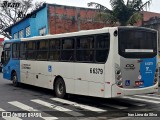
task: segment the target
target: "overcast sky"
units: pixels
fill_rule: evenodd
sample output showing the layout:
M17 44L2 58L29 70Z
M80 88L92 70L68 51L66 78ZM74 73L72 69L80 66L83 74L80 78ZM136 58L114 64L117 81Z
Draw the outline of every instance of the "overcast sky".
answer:
M83 7L88 7L87 4L87 3L92 2L96 2L101 4L109 8L110 10L111 8L111 7L109 3L110 0L42 0L42 1L46 1L46 3L52 3L64 5L74 6ZM149 10L148 8L148 11L160 13L160 0L152 0L152 4L151 5ZM149 1L147 0L143 0L143 2ZM39 1L41 0L33 0L35 1Z

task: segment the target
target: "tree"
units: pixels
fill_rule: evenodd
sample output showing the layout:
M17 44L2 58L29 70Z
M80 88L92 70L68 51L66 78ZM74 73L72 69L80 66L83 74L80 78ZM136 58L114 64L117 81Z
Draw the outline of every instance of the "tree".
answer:
M33 5L33 0L7 0L5 1L0 1L0 29L0 34L10 39L11 39L11 37L8 33L4 31L5 29L13 24L14 24L20 20L24 18L20 15L24 14L22 15L24 16L28 14L34 10L40 7L45 2L37 2L34 4Z
M100 4L93 2L88 3L88 6L94 6L99 9L100 12L97 14L97 18L98 18L103 21L106 22L110 23L114 25L118 23L118 24L123 26L126 25L134 25L137 21L142 20L143 16L142 17L142 12L140 12L144 10L145 7L147 9L150 5L152 0L148 0L148 1L143 3L143 1L141 0L127 0L125 4L125 1L123 0L110 0L110 5L111 3L112 10L110 10L106 7Z

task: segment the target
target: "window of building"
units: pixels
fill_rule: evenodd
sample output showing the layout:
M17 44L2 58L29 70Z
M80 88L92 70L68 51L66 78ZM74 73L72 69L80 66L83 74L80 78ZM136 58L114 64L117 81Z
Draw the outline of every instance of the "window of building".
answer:
M18 39L18 33L14 33L14 39Z
M23 38L24 37L23 30L19 31L19 38Z
M30 36L31 31L30 30L30 26L29 26L27 27L26 28L26 37Z
M39 29L39 34L40 36L44 36L46 33L46 27Z

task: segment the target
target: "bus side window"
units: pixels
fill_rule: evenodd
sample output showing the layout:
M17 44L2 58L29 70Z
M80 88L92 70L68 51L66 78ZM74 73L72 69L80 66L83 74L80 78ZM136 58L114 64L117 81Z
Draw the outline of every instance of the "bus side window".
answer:
M50 52L49 53L49 59L51 60L55 60L56 61L60 60L60 41L62 40L58 39L51 39L49 45Z
M77 37L77 44L76 49L77 47L76 54L76 59L77 61L86 62L93 62L94 60L94 41L95 41L93 36L81 36L83 37L79 36L81 37Z
M27 43L26 42L22 42L21 44L20 42L20 59L26 59L27 57L26 51L27 49Z
M19 58L19 43L13 43L12 46L12 58L17 58L15 59Z
M96 38L96 61L99 62L105 62L107 59L109 51L110 41L109 34L100 34L102 35L97 35Z
M39 40L41 41L37 41L37 60L48 60L48 44L49 46L48 42L50 41L46 40ZM35 52L34 54L36 54Z
M74 38L66 38L62 40L62 50L61 59L67 61L73 61L74 59Z

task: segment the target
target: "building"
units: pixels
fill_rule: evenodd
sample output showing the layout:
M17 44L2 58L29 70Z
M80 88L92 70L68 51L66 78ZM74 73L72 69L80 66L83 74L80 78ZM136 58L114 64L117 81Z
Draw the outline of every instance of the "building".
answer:
M42 4L44 5L31 13L29 17L26 17L22 19L16 23L9 27L4 30L7 32L9 32L13 39L29 37L42 35L51 34L55 34L68 32L72 32L81 30L96 29L104 27L110 25L105 24L102 22L97 21L94 19L97 12L97 9L85 8L69 6L66 6L54 4Z
M36 36L44 35L49 34L56 34L69 32L73 32L81 30L85 30L102 28L106 26L112 26L101 21L96 21L95 17L97 13L97 9L85 8L80 7L68 6L53 4L42 4L44 5L34 11L27 17L22 18L21 20L16 23L5 29L6 32L9 32L13 39L29 37ZM138 22L138 23L134 25L139 26L143 26L143 25L146 21L150 20L150 18L158 16L160 17L160 14L146 11L144 11L142 12L143 16L143 20Z

